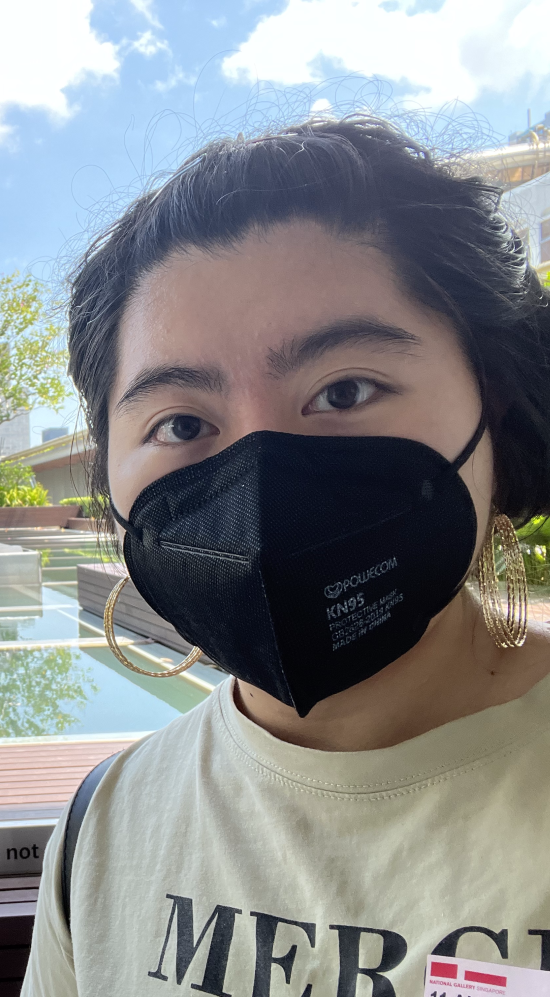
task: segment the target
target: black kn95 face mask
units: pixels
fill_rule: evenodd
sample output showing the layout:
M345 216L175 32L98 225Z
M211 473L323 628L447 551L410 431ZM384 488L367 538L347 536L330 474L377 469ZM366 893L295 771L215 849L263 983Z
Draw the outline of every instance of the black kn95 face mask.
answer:
M267 431L256 431L202 462L172 472L146 487L135 500L127 521L113 508L114 516L125 529L124 554L130 577L146 602L190 643L197 645L229 673L261 689L306 716L316 703L372 676L412 648L420 640L432 618L450 602L463 583L473 557L476 539L476 515L469 491L458 472L483 436L483 418L475 434L454 463L422 443L396 437L315 437Z

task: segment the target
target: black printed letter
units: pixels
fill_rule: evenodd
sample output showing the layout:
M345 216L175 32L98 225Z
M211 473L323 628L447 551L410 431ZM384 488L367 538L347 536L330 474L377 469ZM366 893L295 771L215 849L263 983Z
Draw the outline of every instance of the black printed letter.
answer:
M541 935L541 962L540 969L544 971L550 971L550 930L546 929L531 929L527 931L529 935Z
M439 944L432 950L432 955L438 955L452 957L456 957L458 942L463 935L470 933L480 933L486 935L494 941L502 958L507 960L508 956L508 933L507 929L502 929L498 934L487 928L478 926L468 926L457 929L445 936Z
M330 930L338 930L340 958L340 968L337 997L355 997L358 974L367 975L372 981L372 997L395 997L395 991L389 980L381 974L393 969L403 961L407 952L407 941L399 934L388 930L342 925L329 925ZM362 933L380 935L383 940L383 949L379 965L373 968L359 967L360 938Z
M235 922L235 915L243 913L240 909L217 905L202 930L196 943L194 941L193 906L192 899L175 895L166 894L173 902L157 970L148 972L148 976L164 981L169 980L161 971L175 913L177 913L176 984L181 984L189 967L211 924L215 922L204 974L202 985L191 984L191 988L217 997L232 997L223 991L223 987Z
M313 923L290 920L272 915L259 912L251 911L251 916L257 917L256 934L256 962L254 983L252 997L269 997L271 981L271 970L272 964L278 965L283 969L286 983L289 984L298 946L294 944L284 956L277 957L273 956L273 950L278 923L293 925L302 929L306 934L311 947L315 948L315 935L316 927ZM310 993L312 987L308 985Z

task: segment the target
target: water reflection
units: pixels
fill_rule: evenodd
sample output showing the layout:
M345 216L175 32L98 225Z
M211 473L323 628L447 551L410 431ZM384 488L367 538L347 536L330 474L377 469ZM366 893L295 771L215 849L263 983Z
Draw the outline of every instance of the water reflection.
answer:
M81 736L107 733L144 732L160 728L203 701L208 692L180 676L160 681L130 672L121 665L103 642L102 619L80 610L77 597L77 563L100 563L103 559L93 535L73 537L70 532L50 531L47 535L41 530L25 533L23 547L41 550L43 565L42 586L0 586L0 738L70 734ZM170 654L176 663L178 655L152 643L146 650L160 659ZM126 647L127 655L140 666L151 667L136 648ZM134 637L128 630L123 635Z
M0 655L0 737L38 736L58 734L71 730L80 720L79 714L100 689L93 679L91 670L82 664L80 653L71 648L2 651ZM14 639L8 635L9 627L3 626L0 630L3 640Z

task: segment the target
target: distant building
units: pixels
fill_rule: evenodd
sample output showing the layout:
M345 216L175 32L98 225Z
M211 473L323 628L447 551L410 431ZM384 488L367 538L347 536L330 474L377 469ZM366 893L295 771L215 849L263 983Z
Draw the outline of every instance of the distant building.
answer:
M531 181L549 172L550 168L550 133L548 140L543 143L529 143L503 146L499 148L487 150L477 153L474 158L484 176L502 186L506 191Z
M508 144L494 149L484 150L476 153L473 158L483 175L499 184L507 191L534 180L550 171L550 112L547 112L542 122L528 127L525 131L511 133Z
M516 145L526 143L544 143L550 141L550 112L546 112L544 119L540 122L534 125L531 124L531 113L528 109L528 122L527 129L523 131L516 131L509 136L509 144Z
M24 412L11 419L0 423L0 458L4 457L28 448L30 444L30 421L28 412Z
M68 434L68 429L65 427L51 427L42 430L42 443L46 443L54 439L64 436Z
M34 473L36 480L48 490L50 503L57 504L61 499L88 495L88 488L86 476L86 462L92 451L87 441L87 434L83 431L76 434L65 434L45 443L10 454L10 459L22 465L30 466Z

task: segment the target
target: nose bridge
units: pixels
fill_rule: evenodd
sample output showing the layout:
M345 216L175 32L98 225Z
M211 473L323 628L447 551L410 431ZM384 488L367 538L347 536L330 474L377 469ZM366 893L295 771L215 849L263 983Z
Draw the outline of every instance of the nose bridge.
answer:
M265 430L289 432L296 428L296 415L291 400L285 392L280 382L270 379L264 375L252 378L239 378L231 394L231 410L229 422L231 427L231 435L237 439L256 431Z

